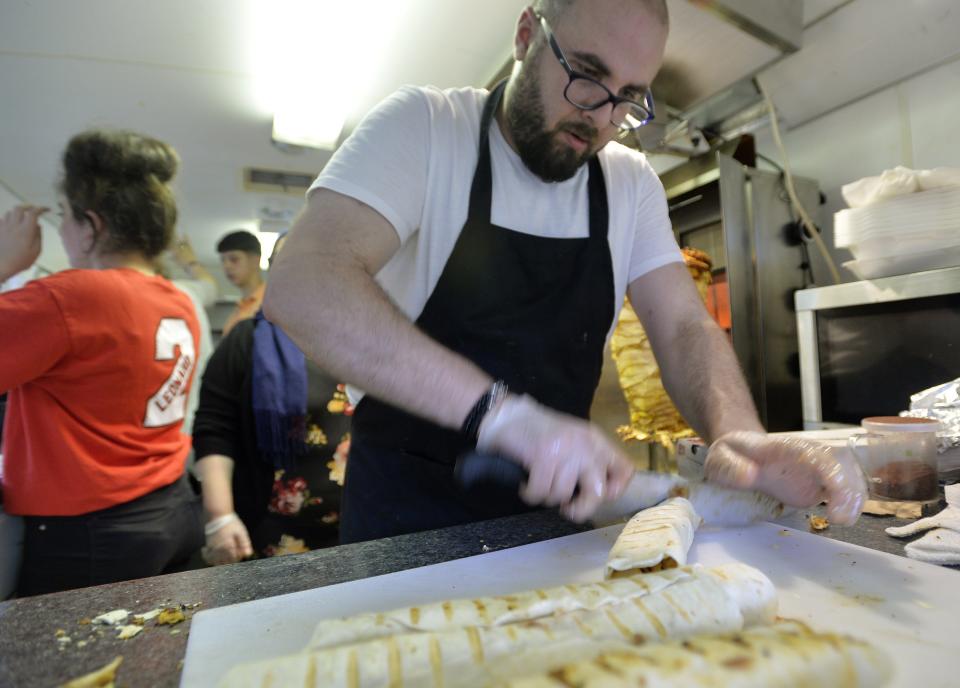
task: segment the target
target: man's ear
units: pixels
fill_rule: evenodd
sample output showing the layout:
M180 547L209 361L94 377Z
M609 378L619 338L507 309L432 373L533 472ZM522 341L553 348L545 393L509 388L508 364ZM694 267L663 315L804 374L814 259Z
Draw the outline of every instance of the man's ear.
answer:
M523 11L519 17L515 34L513 56L515 60L522 61L525 57L529 49L537 28L539 24L532 7L528 6Z

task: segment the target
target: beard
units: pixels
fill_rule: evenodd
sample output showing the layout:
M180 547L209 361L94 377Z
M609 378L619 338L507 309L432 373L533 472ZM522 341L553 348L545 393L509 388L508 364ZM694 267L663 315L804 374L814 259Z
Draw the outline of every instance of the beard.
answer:
M544 110L541 96L539 80L532 69L528 72L521 71L517 76L516 85L510 107L505 109L505 120L521 159L531 172L546 182L561 182L569 179L596 153L594 149L598 133L595 128L583 122L562 122L550 130L546 129ZM579 153L558 138L565 132L575 135L587 143L587 148Z

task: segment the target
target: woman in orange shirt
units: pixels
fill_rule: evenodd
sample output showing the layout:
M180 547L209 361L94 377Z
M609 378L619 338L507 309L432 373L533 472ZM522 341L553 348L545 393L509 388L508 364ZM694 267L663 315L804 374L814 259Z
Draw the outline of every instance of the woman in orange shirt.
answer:
M176 220L176 204L168 183L177 169L177 156L166 143L130 132L92 130L73 137L63 156L64 173L59 187L60 235L73 268L29 283L21 289L0 294L0 390L9 392L3 436L3 509L24 517L24 551L18 594L29 595L153 575L186 558L204 543L198 503L183 474L190 441L181 431L187 395L194 376L199 328L190 298L153 272L153 261L169 244ZM46 209L21 205L0 220L0 282L30 266L40 253L39 217Z

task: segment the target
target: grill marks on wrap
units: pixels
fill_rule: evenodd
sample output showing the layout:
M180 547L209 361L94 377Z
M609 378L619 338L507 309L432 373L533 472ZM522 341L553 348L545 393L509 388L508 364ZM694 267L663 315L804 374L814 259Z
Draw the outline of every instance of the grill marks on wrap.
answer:
M484 626L490 625L490 616L489 616L486 604L480 599L474 599L472 602L477 612L478 617Z
M482 663L484 659L483 642L476 627L468 627L466 631L475 663Z
M810 686L827 685L849 688L883 685L892 674L892 667L888 658L870 645L850 637L827 633L815 633L800 622L781 622L772 627L758 628L735 634L703 636L691 641L670 641L657 646L619 649L601 653L597 657L507 682L508 688L590 688L614 685L677 687L728 685L766 687L776 676L777 686Z
M430 654L430 661L434 684L437 686L444 686L444 681L443 660L442 649L439 642L436 638L431 638L429 646Z
M722 579L703 567L692 567L644 576L643 586L628 579L545 590L546 601L533 590L503 598L483 598L479 607L472 599L419 607L421 625L431 621L446 624L445 608L454 621L461 621L468 609L475 624L435 631L400 631L385 637L373 636L399 619L409 623L412 609L358 616L367 626L353 629L357 635L353 639L340 637L338 645L264 662L236 667L222 686L305 685L356 688L372 686L443 688L494 684L531 672L573 661L591 659L613 646L631 647L644 645L649 639L740 629L746 614L761 617L751 607L770 607L774 598L773 588L755 585L758 577L769 583L759 572L744 565L728 565ZM492 624L502 622L504 617L491 613L492 600L499 600L497 610L512 608L543 615L536 618L485 626L477 624L483 608ZM773 621L771 608L765 622Z
M666 638L667 634L667 630L658 618L647 608L642 599L637 598L633 600L633 604L646 616L650 623L654 628L661 639Z
M349 651L347 662L346 681L348 688L359 688L359 665L357 651L353 649Z
M387 639L388 659L388 684L389 688L403 688L403 671L401 653L396 638L392 637Z
M383 637L398 633L440 631L472 626L494 626L540 618L558 612L595 609L602 606L622 602L634 597L648 595L691 575L692 568L660 573L639 577L526 591L507 595L465 600L454 600L383 612L327 621L318 628L310 644L310 649L319 649Z
M663 592L663 598L687 623L690 623L692 620L687 612L670 596L668 592Z
M614 626L624 637L628 641L633 642L636 636L627 626L625 626L613 610L607 609L605 612L608 618Z

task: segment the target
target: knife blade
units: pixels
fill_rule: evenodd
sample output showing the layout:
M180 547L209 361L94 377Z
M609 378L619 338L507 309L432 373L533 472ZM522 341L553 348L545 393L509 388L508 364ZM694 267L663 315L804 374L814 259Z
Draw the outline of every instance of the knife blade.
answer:
M770 496L758 492L731 489L700 481L690 481L678 475L637 470L619 499L602 502L590 520L597 526L612 524L629 518L641 510L651 507L670 497L681 496L688 498L706 524L720 526L743 526L757 521L774 519L783 514L784 505ZM526 469L518 463L501 456L473 451L465 453L457 459L454 469L455 481L468 492L493 494L510 492L514 496L528 476Z

